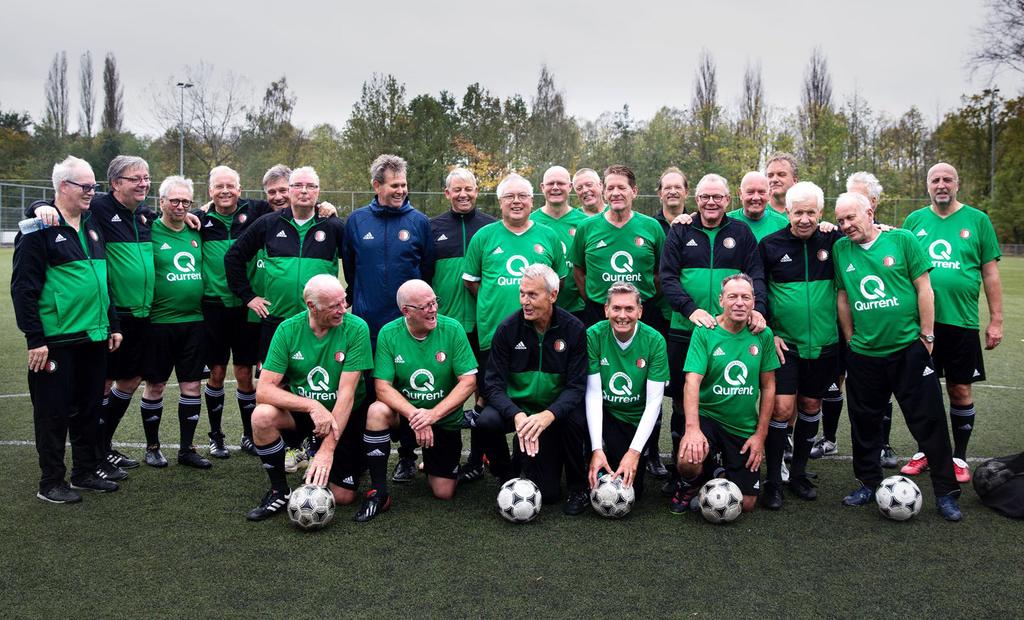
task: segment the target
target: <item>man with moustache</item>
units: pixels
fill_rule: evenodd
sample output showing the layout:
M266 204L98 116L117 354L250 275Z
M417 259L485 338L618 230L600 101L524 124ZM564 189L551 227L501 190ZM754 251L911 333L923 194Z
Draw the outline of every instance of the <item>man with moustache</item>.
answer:
M672 224L678 216L685 212L685 200L688 193L688 181L684 173L678 167L672 166L663 171L657 187L657 192L661 208L654 216L662 227L666 237Z
M603 200L603 188L600 176L596 171L590 168L579 168L573 176L572 181L572 186L581 204L580 208L587 217L601 213L605 208Z
M766 164L765 173L768 183L770 195L769 202L772 209L785 217L785 196L788 189L799 180L797 161L793 155L785 152L779 152L772 155Z
M568 255L579 225L589 217L581 210L569 206L569 197L571 183L568 171L563 166L553 166L544 173L541 188L545 201L541 208L532 212L530 219L545 225L555 231L560 238L563 252L566 256L568 273L572 274L572 265ZM574 278L567 277L557 301L558 305L583 321L584 302Z
M789 226L789 220L783 215L768 207L768 181L763 173L756 171L752 171L745 174L740 183L740 192L741 208L728 212L727 216L746 223L751 229L759 243L766 236Z

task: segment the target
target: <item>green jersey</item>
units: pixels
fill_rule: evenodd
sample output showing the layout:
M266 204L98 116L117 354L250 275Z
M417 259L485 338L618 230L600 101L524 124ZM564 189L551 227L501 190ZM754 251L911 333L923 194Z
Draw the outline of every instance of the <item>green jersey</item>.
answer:
M202 269L202 245L200 233L186 226L180 231L174 231L158 219L152 223L151 236L155 275L154 295L150 316L151 321L158 324L203 321L202 300L204 289Z
M933 268L930 277L936 298L935 311L936 322L975 330L979 328L978 313L979 292L982 281L981 267L986 263L1000 259L1001 253L992 223L985 213L965 204L956 212L944 218L935 213L929 206L910 213L902 226L913 232L930 259Z
M646 381L667 382L669 378L665 338L653 328L639 321L630 344L624 348L614 335L610 322L605 319L587 329L588 374L600 374L604 408L616 419L635 426L639 424L646 405Z
M699 414L716 421L729 433L746 439L755 432L759 418L760 374L778 369L780 364L775 351L772 330L767 328L755 336L745 327L735 335L719 325L713 329L699 328L694 330L684 366L684 372L702 374L699 396Z
M476 373L477 362L461 324L454 319L438 314L436 327L422 340L413 337L406 325L404 316L396 319L385 325L378 334L374 378L389 382L414 406L420 408L432 408L449 395L458 382L460 376ZM458 430L462 427L463 417L461 403L451 413L436 423L443 429Z
M224 256L234 241L238 233L232 234L232 227L235 221L235 214L223 215L212 208L204 216L210 220L214 220L225 230L226 238L222 239L209 239L205 245L207 250L204 256L203 272L206 276L206 285L205 296L215 298L227 307L236 307L242 305L242 301L229 290L224 264Z
M768 205L766 205L762 216L759 220L754 220L748 217L744 212L743 208L736 209L727 213L727 216L747 224L751 229L758 243L765 237L770 234L788 227L789 223L788 218L776 211Z
M850 345L851 350L861 355L882 357L904 349L920 337L920 326L916 290L913 281L932 268L912 232L905 230L883 232L866 248L845 238L836 241L833 252L837 288L846 291L853 320L853 335Z
M545 225L554 230L561 240L561 247L566 259L567 275L558 296L557 305L572 313L584 309L584 304L572 275L573 263L568 259L569 249L580 223L589 218L581 209L571 208L564 215L556 219L545 213L541 208L532 212L530 219Z
M327 332L323 338L317 338L309 324L308 311L294 315L282 322L274 333L263 369L283 375L290 391L296 395L318 401L328 410L332 410L336 402L342 372L359 372L373 368L373 360L369 336L369 329L365 321L352 313L346 313L341 324ZM355 391L353 407L364 399L366 389L361 377Z
M558 235L549 227L535 222L525 231L517 234L508 230L501 220L483 227L472 239L467 250L463 279L480 283L477 299L477 326L480 350L489 350L494 332L499 323L509 315L519 309L519 286L523 270L531 264L540 263L548 265L563 279L566 275L566 263Z
M579 226L570 251L570 259L573 264L583 267L586 271L586 295L590 301L603 304L606 300L608 288L616 281L631 282L639 291L643 300L651 299L657 292L654 281L658 269L666 235L661 226L655 219L634 211L629 219L621 228L611 224L605 215L588 219Z
M266 298L266 259L267 257L265 249L261 248L257 253L256 258L249 263L248 268L248 275L251 286L256 295ZM261 323L261 318L250 308L247 313L247 321L251 323Z

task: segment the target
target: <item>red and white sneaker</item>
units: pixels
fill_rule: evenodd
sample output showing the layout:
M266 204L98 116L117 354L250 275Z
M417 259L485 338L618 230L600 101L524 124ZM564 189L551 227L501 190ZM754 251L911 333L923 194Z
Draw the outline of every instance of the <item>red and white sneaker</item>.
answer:
M971 482L971 475L968 464L964 460L957 458L953 458L953 467L956 479L960 483L967 483Z
M921 452L916 452L907 464L900 469L901 473L907 475L911 475L911 476L920 474L928 469L928 461L926 456Z

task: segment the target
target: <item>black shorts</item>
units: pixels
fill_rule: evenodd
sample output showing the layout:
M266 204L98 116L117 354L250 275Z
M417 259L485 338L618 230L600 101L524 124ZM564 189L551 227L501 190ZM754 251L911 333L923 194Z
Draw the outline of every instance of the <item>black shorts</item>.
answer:
M673 330L667 340L667 351L670 380L665 390L665 396L675 399L682 399L685 379L684 367L692 333Z
M828 391L832 383L836 381L838 376L838 362L836 352L824 353L817 359L804 359L799 356L796 347L787 343L789 351L784 353L785 363L775 371L776 383L776 395L797 395L814 399L822 399Z
M979 330L960 327L935 322L934 327L935 340L932 355L939 377L945 377L948 383L965 385L984 380L986 378Z
M847 373L847 359L849 352L849 346L840 328L837 349L837 378L842 377Z
M261 364L266 360L267 356L273 336L276 332L277 327L284 321L284 319L272 316L268 316L258 324L259 334L258 363ZM250 322L249 325L255 325Z
M701 430L709 444L709 453L704 462L705 474L710 476L715 466L715 454L720 455L722 465L725 469L727 478L738 486L742 494L746 496L756 496L760 487L760 471L751 472L746 466L749 454L741 454L740 450L747 439L736 436L726 431L714 420L704 416L700 416L699 421Z
M461 431L444 429L434 424L432 428L434 443L433 448L422 448L424 472L429 476L454 480L458 478L459 465L461 460L462 442Z
M254 366L258 361L260 334L260 324L252 323L247 320L247 306L227 307L218 302L203 300L203 307L206 344L207 366L226 366L230 358L236 366Z
M617 470L623 457L629 449L637 430L637 426L620 420L612 415L607 410L603 412L602 435L606 457L613 470ZM644 474L646 467L642 459L638 465L634 480L634 489L637 499L642 496L644 485Z
M205 366L205 329L201 321L179 323L153 324L150 329L149 343L144 355L143 378L149 383L166 383L173 369L179 382L198 381L208 377L209 373Z
M354 408L336 446L329 478L329 482L347 490L357 490L364 463L363 456L363 434L365 430L368 403L366 399ZM295 429L281 429L282 438L288 446L300 445L303 440L313 434L314 426L310 415L304 412L290 412L295 423Z
M107 379L119 380L124 379L130 379L142 376L145 356L151 325L150 318L119 317L122 340L117 350L108 354L107 365Z

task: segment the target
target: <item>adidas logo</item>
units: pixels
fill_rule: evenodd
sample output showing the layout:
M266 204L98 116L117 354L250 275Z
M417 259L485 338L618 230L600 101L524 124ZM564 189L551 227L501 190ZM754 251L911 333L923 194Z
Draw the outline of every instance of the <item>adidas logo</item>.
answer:
M931 368L926 366L922 374L922 377L927 376L934 374L934 372Z
M915 234L920 237L925 236L927 236L927 233L925 229L921 229Z
M66 238L61 234L59 232L55 238L55 242L62 242L66 241Z
M753 487L755 490L759 490L760 488L760 482L759 480L755 482Z
M526 350L527 348L524 343L521 341L513 348L516 350Z
M780 262L792 262L792 259L787 255L789 254L784 254L782 258L781 257Z
M498 247L494 249L491 254L494 255L500 254L504 253L501 247Z
M982 375L981 374L977 369L975 369L972 376L974 377L978 377Z
M287 235L284 230L282 230L275 236L278 238L287 238Z
M199 415L188 416L187 420L197 422L199 419Z
M607 245L603 239L597 243L596 247L599 248L607 247Z
M695 247L698 245L694 239L690 239L686 244L687 247Z
M114 214L110 221L118 223L122 221L117 214Z
M444 234L443 233L435 240L438 241L443 241L448 240L448 237Z
M291 358L291 359L296 360L304 360L304 357L301 351L297 351Z
M603 366L609 366L609 363L606 358L602 357L600 361L600 365Z
M385 456L383 452L379 449L374 449L374 450L370 452L365 456L374 457L378 457Z
M845 271L847 272L851 272L855 271L855 267L851 264L848 264L848 266Z
M345 484L354 484L354 480L352 476L350 475L343 479L342 483Z
M839 388L838 387L836 383L830 384L829 391L838 391Z
M203 228L213 228L213 220L206 220L206 226L203 226Z
M725 354L724 350L719 347L718 347L713 351L713 356L724 356Z
M959 430L972 430L973 426L971 424L967 424L960 427L959 426Z
M166 250L171 249L171 246L165 242L161 245L160 250Z
M374 240L374 237L371 232L367 232L362 238L364 240Z
M397 355L394 359L394 363L398 364L402 364L405 363L404 359L401 355Z
M211 371L208 365L204 365L204 370L202 371L207 373Z

